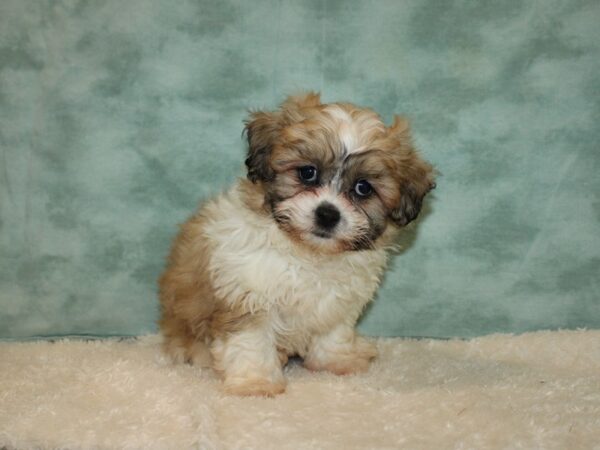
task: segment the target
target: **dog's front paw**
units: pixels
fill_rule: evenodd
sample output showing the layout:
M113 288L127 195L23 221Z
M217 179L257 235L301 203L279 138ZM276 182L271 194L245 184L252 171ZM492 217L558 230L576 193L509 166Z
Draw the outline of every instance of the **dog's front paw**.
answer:
M377 355L377 349L375 345L361 337L357 337L352 344L341 346L337 348L330 348L325 352L322 348L309 354L304 361L304 365L307 369L315 371L325 370L333 373L337 375L349 375L349 374L366 372L369 368L371 362Z
M256 396L271 397L283 393L285 390L286 385L284 380L278 381L273 381L263 378L242 378L237 377L233 378L226 378L224 382L224 389L226 393L241 396Z

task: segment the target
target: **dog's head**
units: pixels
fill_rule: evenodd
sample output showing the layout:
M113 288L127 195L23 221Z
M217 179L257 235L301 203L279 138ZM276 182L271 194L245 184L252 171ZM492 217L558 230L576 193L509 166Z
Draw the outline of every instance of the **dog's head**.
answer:
M408 123L396 116L392 125L388 127L374 111L347 103L322 104L318 94L311 93L288 98L278 110L271 112L253 111L245 125L249 146L246 162L249 179L264 190L266 207L278 225L294 239L314 249L332 253L374 248L377 240L389 226L402 227L416 218L421 208L424 196L434 187L432 166L421 159L412 146Z

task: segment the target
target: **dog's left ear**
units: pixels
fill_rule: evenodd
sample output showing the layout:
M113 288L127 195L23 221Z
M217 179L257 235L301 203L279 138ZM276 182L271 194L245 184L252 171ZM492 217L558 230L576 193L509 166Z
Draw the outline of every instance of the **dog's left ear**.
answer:
M267 112L257 111L251 113L248 119L245 123L245 131L248 142L248 155L245 161L248 170L247 176L254 184L258 181L269 181L273 179L274 173L270 165L270 156L274 142L281 129L280 116L280 112Z
M432 166L420 157L413 147L408 120L395 115L393 124L388 129L389 136L397 143L395 158L396 166L396 174L399 185L400 194L397 206L391 210L390 217L398 226L404 226L416 219L421 209L425 195L436 187L434 179L434 170Z

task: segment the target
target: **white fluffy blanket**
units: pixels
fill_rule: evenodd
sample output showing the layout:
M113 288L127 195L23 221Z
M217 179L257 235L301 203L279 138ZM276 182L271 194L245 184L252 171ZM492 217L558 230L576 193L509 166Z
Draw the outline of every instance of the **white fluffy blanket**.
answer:
M160 352L157 336L125 340L0 343L0 448L38 449L345 449L540 448L573 449L600 448L600 331L537 332L520 336L496 335L465 341L378 339L380 357L365 375L338 377L329 374L308 372L296 362L287 366L288 392L274 399L229 397L221 394L219 382L209 370L200 371L192 366L172 366Z

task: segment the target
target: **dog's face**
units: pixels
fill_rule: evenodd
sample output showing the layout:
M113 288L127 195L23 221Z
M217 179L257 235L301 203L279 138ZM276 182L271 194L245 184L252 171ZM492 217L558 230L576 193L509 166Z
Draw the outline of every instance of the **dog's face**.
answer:
M386 127L379 116L371 110L344 103L321 104L319 96L311 93L300 97L290 97L274 112L253 112L246 124L249 149L247 161L248 178L265 191L265 205L280 228L288 233L291 238L319 251L330 253L374 248L378 239L389 226L401 227L415 219L420 211L423 198L434 186L432 167L418 156L412 146L407 122L396 116L392 126Z

